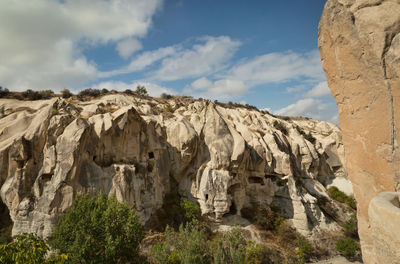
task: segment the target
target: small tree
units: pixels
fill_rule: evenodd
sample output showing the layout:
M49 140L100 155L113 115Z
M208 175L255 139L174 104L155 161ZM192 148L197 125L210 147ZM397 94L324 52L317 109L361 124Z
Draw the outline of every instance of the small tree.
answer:
M139 85L138 85L135 91L135 93L139 94L140 95L146 95L148 94L146 89L145 86Z
M73 94L71 93L69 89L63 89L61 92L62 98L66 98L64 99L72 97Z
M96 263L122 263L140 261L139 254L139 245L144 236L143 228L133 209L124 203L120 203L116 200L102 194L97 197L92 197L85 195L76 199L71 207L60 219L52 236L52 240L51 245L62 253L68 253L75 262Z

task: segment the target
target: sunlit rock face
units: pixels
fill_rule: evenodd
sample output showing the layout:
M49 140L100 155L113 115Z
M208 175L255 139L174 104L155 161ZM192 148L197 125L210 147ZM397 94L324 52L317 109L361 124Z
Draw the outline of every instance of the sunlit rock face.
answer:
M400 191L400 156L399 149L400 135L399 131L400 117L400 2L396 0L328 0L321 18L319 29L319 45L322 63L327 77L329 86L338 105L340 123L343 134L343 141L346 148L346 159L348 172L353 185L358 205L359 235L360 234L364 263L387 263L374 259L373 240L368 214L368 207L372 198L384 191Z
M131 205L145 224L162 205L166 194L177 190L181 195L198 203L203 213L218 223L231 215L241 215L242 209L251 208L254 204L278 208L279 213L289 219L299 232L309 235L329 230L339 230L338 220L344 221L348 215L340 204L333 203L326 193L326 187L339 181L339 187L352 189L344 165L344 153L340 131L335 125L303 118L279 118L252 108L229 104L214 104L210 101L178 97L169 100L149 97L137 97L121 94L112 94L86 102L58 99L31 102L5 99L0 100L0 156L1 198L9 209L14 224L13 233L34 232L43 237L50 235L60 215L71 206L75 196L85 193L105 193ZM320 200L332 202L331 208L335 213L335 220L318 206ZM304 138L309 132L313 137Z

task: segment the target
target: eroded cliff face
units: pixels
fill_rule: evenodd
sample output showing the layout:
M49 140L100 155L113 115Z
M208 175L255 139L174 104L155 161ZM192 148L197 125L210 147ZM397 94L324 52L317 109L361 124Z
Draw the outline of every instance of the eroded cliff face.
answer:
M400 100L400 2L396 0L328 0L325 7L319 26L319 45L322 62L328 81L329 85L338 105L340 123L343 133L343 141L346 148L347 168L354 187L354 191L358 204L359 231L364 259L365 263L383 263L375 259L372 232L368 215L368 207L372 198L384 191L400 191L400 152L399 148Z
M279 207L281 215L290 219L299 232L307 235L329 230L340 230L337 221L345 221L348 216L343 206L332 201L326 193L326 186L336 183L341 187L350 187L343 164L344 154L340 130L333 124L304 119L281 119L259 111L237 106L230 108L214 104L209 101L178 98L168 100L152 98L140 98L122 94L112 94L88 102L54 99L34 102L0 99L0 170L1 198L8 207L14 224L13 233L34 232L45 238L50 235L59 216L71 206L74 197L85 192L104 192L130 204L145 223L162 205L165 194L176 189L181 195L198 202L203 213L218 222L233 214L240 215L243 208L248 208L255 204ZM321 201L331 201L330 211L326 212L319 207ZM313 143L305 139L301 133L310 133L317 139Z

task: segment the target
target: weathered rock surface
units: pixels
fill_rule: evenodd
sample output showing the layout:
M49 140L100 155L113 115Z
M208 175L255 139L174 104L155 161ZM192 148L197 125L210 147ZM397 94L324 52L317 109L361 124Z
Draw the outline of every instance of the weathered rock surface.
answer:
M322 62L328 81L329 86L335 98L338 105L340 124L343 134L343 141L346 148L346 160L348 172L354 188L354 192L358 203L358 209L359 231L364 259L365 263L388 263L375 259L372 233L368 216L368 207L372 198L384 191L400 191L400 152L399 148L400 136L399 130L400 120L400 2L396 0L328 0L321 18L319 29L319 45Z
M59 216L70 207L75 196L87 192L104 192L133 206L143 222L148 221L157 209L161 207L166 193L176 190L182 195L198 202L202 212L218 222L232 215L240 215L243 208L251 207L254 203L267 206L272 205L280 208L280 214L290 219L297 230L307 235L326 230L340 230L337 221L345 221L348 215L343 206L330 200L325 188L337 178L350 185L343 165L344 154L340 131L335 125L306 119L284 120L259 111L238 107L230 108L214 104L209 101L178 98L168 100L152 98L139 98L122 94L113 94L87 102L58 99L31 102L0 99L0 172L1 198L8 208L14 224L13 233L34 232L44 237L49 236ZM318 206L320 200L332 202L331 210L326 212ZM312 134L316 139L315 144L307 140L299 132Z

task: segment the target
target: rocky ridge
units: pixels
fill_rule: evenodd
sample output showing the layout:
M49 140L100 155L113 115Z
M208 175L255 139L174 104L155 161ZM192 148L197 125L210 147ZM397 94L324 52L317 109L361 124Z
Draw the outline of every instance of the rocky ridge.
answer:
M36 101L0 100L0 173L1 199L8 208L14 224L13 233L34 232L43 237L50 235L59 216L70 207L75 196L87 192L104 192L130 204L145 224L163 204L164 195L172 191L178 191L181 195L199 203L202 213L218 223L233 215L240 216L242 210L256 204L278 208L279 214L289 219L297 230L305 235L312 235L325 231L340 229L338 223L346 221L349 216L345 206L330 199L326 191L327 186L334 184L346 192L352 191L344 165L344 151L339 128L332 124L306 119L279 118L264 112L239 106L229 107L206 100L195 100L188 98L167 99L131 96L124 94L112 94L88 101L77 101L58 98ZM329 210L322 206L321 201L330 202Z

